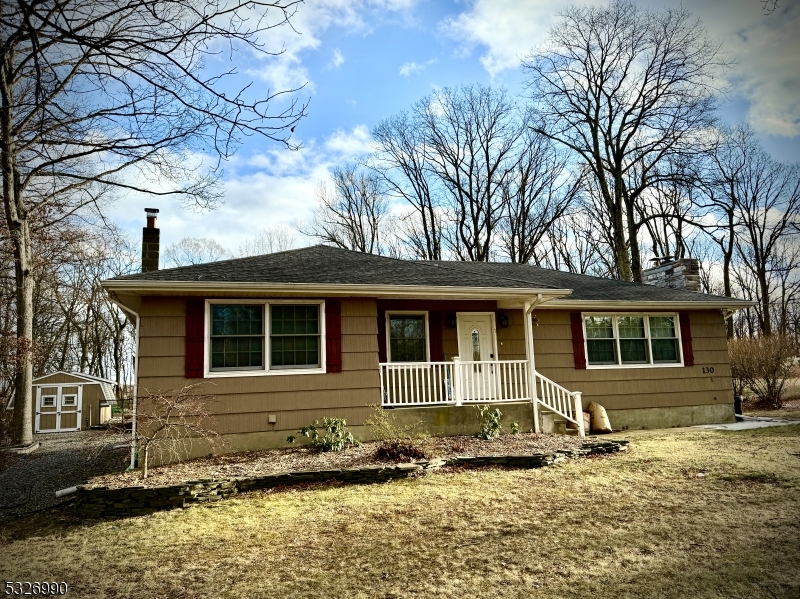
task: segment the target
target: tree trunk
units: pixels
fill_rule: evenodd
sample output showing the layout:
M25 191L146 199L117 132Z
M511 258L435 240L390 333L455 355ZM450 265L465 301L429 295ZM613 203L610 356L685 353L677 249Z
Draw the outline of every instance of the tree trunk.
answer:
M17 328L16 365L14 407L12 426L12 443L26 445L32 443L33 426L32 381L33 296L34 282L31 271L31 243L28 216L22 200L19 177L15 160L16 150L13 128L12 108L14 101L11 85L13 66L13 52L5 51L0 62L0 93L2 104L0 111L0 171L2 178L4 210L9 233L11 238L15 263L15 279L17 303Z
M14 444L28 445L33 442L33 407L32 384L33 365L32 360L33 316L33 299L34 281L31 273L30 256L30 240L28 222L23 220L12 234L15 258L15 268L17 292L17 369L12 432Z
M765 270L759 268L758 277L758 281L761 293L762 313L762 331L764 335L772 335L772 328L770 308L770 303L769 288L767 278L767 274Z

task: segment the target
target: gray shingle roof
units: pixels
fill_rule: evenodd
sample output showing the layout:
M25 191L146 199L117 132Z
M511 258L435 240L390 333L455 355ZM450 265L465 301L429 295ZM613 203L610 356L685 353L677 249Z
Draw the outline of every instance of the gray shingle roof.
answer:
M636 301L720 303L731 299L679 289L671 289L540 268L523 264L404 260L378 256L321 245L264 255L154 271L113 278L108 283L119 281L141 282L157 288L158 283L189 282L230 283L233 289L237 283L318 284L460 287L477 287L507 289L572 289L572 293L564 300L577 301Z

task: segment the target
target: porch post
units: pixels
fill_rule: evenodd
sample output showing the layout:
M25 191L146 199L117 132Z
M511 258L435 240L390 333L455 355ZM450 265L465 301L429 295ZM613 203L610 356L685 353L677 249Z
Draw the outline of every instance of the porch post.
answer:
M456 355L453 359L453 393L456 407L462 405L461 375L461 370L460 357Z
M536 303L528 302L524 302L524 333L525 339L526 355L528 362L531 398L533 409L534 431L540 433L540 427L538 415L538 402L535 363L531 312Z

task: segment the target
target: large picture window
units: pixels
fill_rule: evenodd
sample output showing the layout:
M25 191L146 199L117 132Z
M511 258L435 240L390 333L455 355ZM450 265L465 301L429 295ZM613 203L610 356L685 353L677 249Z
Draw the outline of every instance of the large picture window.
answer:
M284 374L297 370L312 371L322 371L323 365L323 317L322 302L298 302L273 301L240 303L208 302L208 371L212 374L245 371L255 374L279 373Z
M427 349L426 318L425 314L389 314L388 319L390 362L426 362Z
M584 315L585 334L588 365L597 367L620 366L642 366L679 365L681 361L676 315Z

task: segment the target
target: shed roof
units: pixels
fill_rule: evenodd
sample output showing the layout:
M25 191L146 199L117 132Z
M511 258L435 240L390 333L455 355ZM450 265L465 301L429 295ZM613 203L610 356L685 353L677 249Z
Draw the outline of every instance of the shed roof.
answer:
M96 384L100 385L105 401L114 401L116 397L114 391L115 381L84 373L78 372L55 371L39 377L34 378L32 382L35 385L49 384L46 380L56 375L62 375L74 378L76 382L83 381L89 384Z

